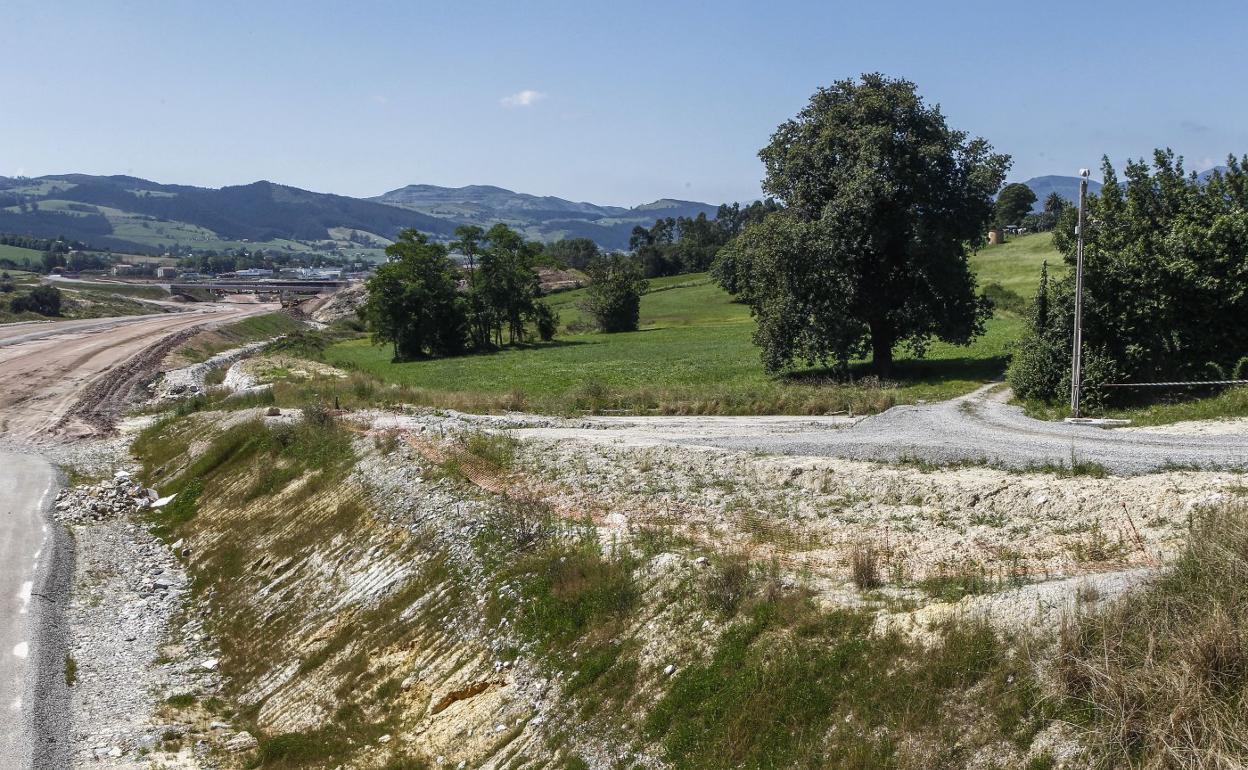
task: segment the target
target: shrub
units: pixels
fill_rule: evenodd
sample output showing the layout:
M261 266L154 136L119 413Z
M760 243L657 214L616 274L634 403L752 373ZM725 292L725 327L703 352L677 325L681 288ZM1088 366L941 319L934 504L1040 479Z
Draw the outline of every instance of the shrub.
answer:
M46 316L57 316L61 315L62 293L55 287L41 285L31 290L29 294L11 299L11 307L14 313L31 312Z
M545 302L540 302L535 304L535 323L539 338L545 342L551 341L556 333L560 318L558 312L554 310Z
M1248 356L1244 356L1239 359L1233 371L1233 378L1239 380L1248 380Z
M640 298L648 286L641 263L635 258L620 254L613 254L606 257L598 257L591 262L588 271L591 282L587 290L587 297L582 303L582 309L595 319L601 331L609 333L636 331L639 325Z
M880 572L880 552L873 543L866 542L855 545L851 553L850 561L852 581L859 589L868 589L877 588L881 585Z
M757 582L746 553L730 553L713 559L707 582L707 602L711 608L725 615L732 615L754 591Z
M1022 313L1026 307L1026 300L1017 293L1005 287L997 281L984 286L982 292L983 296L989 299L995 309L1013 313Z
M1131 382L1190 381L1210 379L1211 373L1232 371L1248 346L1248 325L1227 320L1248 317L1248 298L1241 278L1248 264L1239 225L1248 210L1248 195L1243 194L1248 175L1241 160L1228 159L1228 170L1203 182L1185 173L1181 161L1168 151L1157 151L1151 166L1143 161L1128 162L1122 182L1106 160L1103 171L1105 183L1100 193L1089 197L1084 258L1083 344L1105 362L1104 370ZM1070 365L1074 302L1074 270L1053 283L1045 319L1032 318L1030 333L1019 348L1009 377L1018 394L1056 402L1065 395L1052 376L1039 377L1044 367L1059 370ZM1068 210L1060 215L1053 242L1069 261L1076 249L1075 213ZM1131 398L1133 393L1118 391L1111 395Z

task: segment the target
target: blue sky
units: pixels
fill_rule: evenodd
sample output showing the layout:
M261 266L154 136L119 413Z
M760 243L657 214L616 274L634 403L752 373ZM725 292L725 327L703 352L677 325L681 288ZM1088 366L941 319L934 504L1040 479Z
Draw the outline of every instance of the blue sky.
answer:
M778 123L796 114L816 87L870 70L912 79L929 102L940 102L951 124L984 137L1015 158L1011 179L1096 167L1102 153L1118 161L1170 145L1198 170L1248 150L1248 102L1242 98L1242 78L1248 70L1248 4L1216 1L1184 4L1154 0L1063 2L635 2L322 2L137 0L5 0L0 6L0 174L125 173L161 181L216 186L268 179L320 191L368 197L409 183L494 184L526 192L626 206L667 196L716 202L757 197L762 170L756 155Z

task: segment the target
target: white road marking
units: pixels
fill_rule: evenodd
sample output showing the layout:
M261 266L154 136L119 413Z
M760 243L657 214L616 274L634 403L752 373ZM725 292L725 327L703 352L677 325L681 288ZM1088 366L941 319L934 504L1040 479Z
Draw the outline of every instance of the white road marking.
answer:
M24 659L28 657L29 653L29 642L21 642L14 646L12 653L16 657Z
M28 611L29 605L32 596L33 586L33 581L27 581L22 584L18 594L18 599L22 602L18 612L25 615Z

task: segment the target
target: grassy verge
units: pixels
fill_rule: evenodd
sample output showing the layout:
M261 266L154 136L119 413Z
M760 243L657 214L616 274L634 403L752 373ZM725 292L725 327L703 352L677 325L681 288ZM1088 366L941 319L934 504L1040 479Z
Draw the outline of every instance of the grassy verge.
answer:
M133 298L159 300L170 298L170 293L160 286L152 285L106 282L66 281L51 284L63 290L77 291L76 290L96 292L106 294L115 294Z
M1178 391L1167 395L1154 402L1110 409L1094 416L1131 420L1133 426L1143 427L1164 425L1187 421L1228 419L1248 417L1248 387L1236 386L1211 395L1197 395ZM1070 415L1068 406L1019 400L1027 414L1037 419L1050 420L1060 420Z
M806 597L795 596L755 603L741 622L725 634L710 657L679 672L643 724L647 736L660 740L674 768L765 767L966 767L992 737L1026 747L1047 717L1029 666L987 626L971 623L948 626L933 649L923 650L894 635L872 636L873 614L851 610L820 610Z
M396 364L391 362L391 351L362 339L338 343L325 350L326 362L366 373L409 390L416 404L495 411L512 407L551 413L616 410L673 414L817 414L845 411L861 413L878 412L898 403L945 399L967 392L1004 371L1009 345L1021 326L1017 317L992 318L984 336L970 349L934 344L925 359L900 358L894 381L882 382L866 374L863 364L856 367L857 382L839 383L823 370L806 371L791 377L774 378L764 374L750 338L754 325L745 308L730 302L722 289L704 284L647 295L642 304L646 328L632 334L574 334L547 344L505 350L494 354Z
M56 285L62 295L61 314L52 318L30 312L14 313L11 309L11 300L27 294L38 282L17 280L14 292L0 294L0 324L20 321L103 318L164 312L160 307L140 301L132 296L118 294L101 285L94 285L102 288L81 288L77 286Z
M177 355L189 363L201 362L220 352L255 342L300 331L305 327L300 321L285 313L274 312L250 317L217 329L200 333L178 349Z

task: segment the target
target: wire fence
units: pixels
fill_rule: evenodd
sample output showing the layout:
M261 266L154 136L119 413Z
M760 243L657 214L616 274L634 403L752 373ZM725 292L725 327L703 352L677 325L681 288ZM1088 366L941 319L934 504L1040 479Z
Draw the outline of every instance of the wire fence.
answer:
M1126 383L1104 383L1099 387L1114 388L1157 387L1213 386L1218 385L1248 385L1248 380L1238 380L1197 381L1177 382Z

